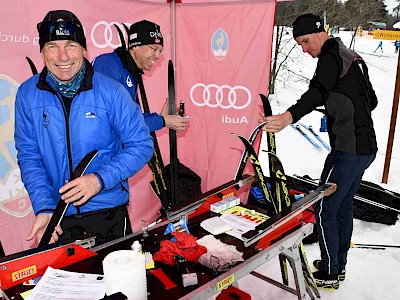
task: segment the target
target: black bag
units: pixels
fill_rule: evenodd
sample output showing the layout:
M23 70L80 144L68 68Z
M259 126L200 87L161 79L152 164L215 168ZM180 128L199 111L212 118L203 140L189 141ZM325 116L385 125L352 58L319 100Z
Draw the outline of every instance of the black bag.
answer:
M189 202L191 200L202 193L201 188L201 178L197 174L187 167L178 161L178 186L176 198L178 205ZM170 174L170 163L166 167L166 175Z
M381 208L377 206L372 204L366 203L360 200L354 199L353 204L353 217L360 220L379 223L389 225L394 225L398 218L398 212L389 209ZM400 210L400 194L390 191L384 189L380 186L376 184L366 181L362 181L356 195L357 196L367 199L372 201L395 209Z

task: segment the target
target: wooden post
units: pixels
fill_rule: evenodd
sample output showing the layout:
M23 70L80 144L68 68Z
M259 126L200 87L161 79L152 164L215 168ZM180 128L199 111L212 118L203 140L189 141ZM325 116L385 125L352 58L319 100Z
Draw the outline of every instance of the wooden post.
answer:
M387 183L390 165L393 143L395 131L398 108L400 89L400 51L398 54L398 60L396 80L394 95L392 111L391 120L389 131L388 140L385 159L384 168L382 179L382 183Z

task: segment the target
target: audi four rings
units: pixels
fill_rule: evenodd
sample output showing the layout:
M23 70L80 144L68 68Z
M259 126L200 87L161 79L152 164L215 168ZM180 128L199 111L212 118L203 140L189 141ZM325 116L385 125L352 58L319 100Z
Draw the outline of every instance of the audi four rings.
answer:
M211 108L217 108L228 109L232 108L240 110L245 108L249 106L251 102L251 93L249 89L243 86L236 86L224 85L220 86L215 84L210 84L206 85L202 83L197 83L191 88L190 93L190 98L193 104L200 107L203 106L207 106ZM242 101L242 97L239 100L236 91L242 91L247 94L247 99ZM197 89L202 89L202 97L196 98L195 100L194 91ZM227 93L227 98L224 97L224 89Z
M118 34L114 27L114 25L116 25L120 28L123 33L125 33L125 29L124 29L123 25L117 22L111 22L109 23L105 21L98 21L93 27L91 33L91 38L94 45L98 48L104 48L109 47L116 48L120 46L120 42L118 37L118 44L113 44L113 35L114 31L117 35ZM100 42L96 40L97 34L95 38L95 32L97 32L97 30L104 30L103 33L104 40ZM129 28L131 24L127 23L123 23Z

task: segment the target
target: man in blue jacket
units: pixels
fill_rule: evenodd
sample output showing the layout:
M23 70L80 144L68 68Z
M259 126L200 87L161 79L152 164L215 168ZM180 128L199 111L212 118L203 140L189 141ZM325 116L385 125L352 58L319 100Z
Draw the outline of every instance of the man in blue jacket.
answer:
M128 50L121 47L117 48L114 52L103 54L94 59L93 64L94 70L102 73L120 82L128 91L134 101L138 102L137 86L138 88L138 77L142 75L144 71L149 71L161 56L163 53L163 37L161 33L160 28L157 24L143 19L142 21L132 24L129 30L128 37ZM168 103L166 101L160 114L154 113L144 113L144 118L151 131L155 131L166 127L178 131L183 131L188 124L189 118L182 118L176 115L168 115Z
M319 106L325 106L327 117L327 129L329 134L332 151L328 154L320 179L322 183L329 182L336 183L337 189L335 193L317 203L315 208L316 224L321 256L321 260L317 260L313 263L317 270L313 273L317 286L334 290L339 288L339 281L345 280L346 274L347 255L350 245L353 227L353 198L359 187L364 172L375 158L377 150L377 144L371 112L377 105L377 98L369 78L367 66L361 57L355 52L347 48L339 38L330 38L324 30L322 20L317 15L306 14L298 17L293 24L293 36L304 52L318 59L316 70L308 89L295 104L290 107L283 114L267 117L261 113L262 118L259 122L267 122L264 129L269 132L278 132L290 124L296 122Z
M132 232L127 209L129 194L128 178L140 170L151 158L153 151L153 142L138 105L132 101L128 93L122 85L102 74L94 72L92 66L84 57L86 50L86 41L81 23L73 13L63 10L49 11L42 22L38 24L40 50L44 60L45 66L41 73L30 78L19 87L16 98L15 111L15 144L18 152L17 156L23 182L29 194L36 218L27 240L40 240L60 198L69 205L61 224L56 227L51 241L71 241L86 234L95 235L97 245L125 235ZM98 154L89 165L83 176L68 182L73 170L84 156L94 150L98 150Z

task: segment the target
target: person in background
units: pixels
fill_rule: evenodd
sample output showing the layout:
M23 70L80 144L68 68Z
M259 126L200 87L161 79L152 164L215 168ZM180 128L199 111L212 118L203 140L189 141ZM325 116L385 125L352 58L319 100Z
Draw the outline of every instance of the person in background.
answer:
M400 41L395 41L394 43L395 49L395 53L398 53L398 51L400 47Z
M380 49L382 54L383 52L383 46L382 48L383 44L383 41L380 41L377 47L374 51L373 53L377 53L375 52Z
M92 66L84 57L86 50L86 40L81 22L72 12L64 10L55 10L47 13L42 22L37 25L40 49L45 65L41 73L31 77L20 86L16 95L15 114L15 140L18 161L23 182L29 194L36 218L27 240L41 239L59 200L69 204L61 224L54 229L51 242L69 242L86 235L96 236L96 245L121 237L132 232L127 209L129 194L128 178L140 170L151 158L153 151L153 140L137 104L133 102L123 86L103 74L94 72ZM82 177L69 181L71 174L83 157L93 150L99 150Z
M282 114L266 117L261 113L259 123L267 122L263 129L269 132L279 132L288 125L296 122L319 106L325 106L327 117L327 129L329 134L332 151L327 156L320 179L321 183L331 182L337 185L336 192L317 203L315 209L317 233L321 255L321 260L317 260L313 263L317 270L313 275L318 287L330 289L339 289L339 281L345 280L347 258L353 227L353 197L358 189L364 172L376 157L377 145L371 112L377 105L377 97L369 79L367 66L361 57L355 52L347 48L339 38L330 38L324 30L320 17L312 14L306 14L298 17L293 24L293 36L304 52L318 59L316 70L308 89L294 105L290 107Z
M93 66L95 71L100 72L120 82L128 91L135 102L138 102L138 76L141 76L145 71L149 71L160 58L163 53L163 37L160 28L157 24L143 19L142 21L132 24L128 33L128 50L124 49L122 46L118 48L113 52L100 55L93 60ZM166 127L178 131L184 131L189 122L189 118L182 118L175 114L170 116L168 113L168 102L166 101L162 109L160 114L154 113L144 113L144 118L151 131L155 131Z

